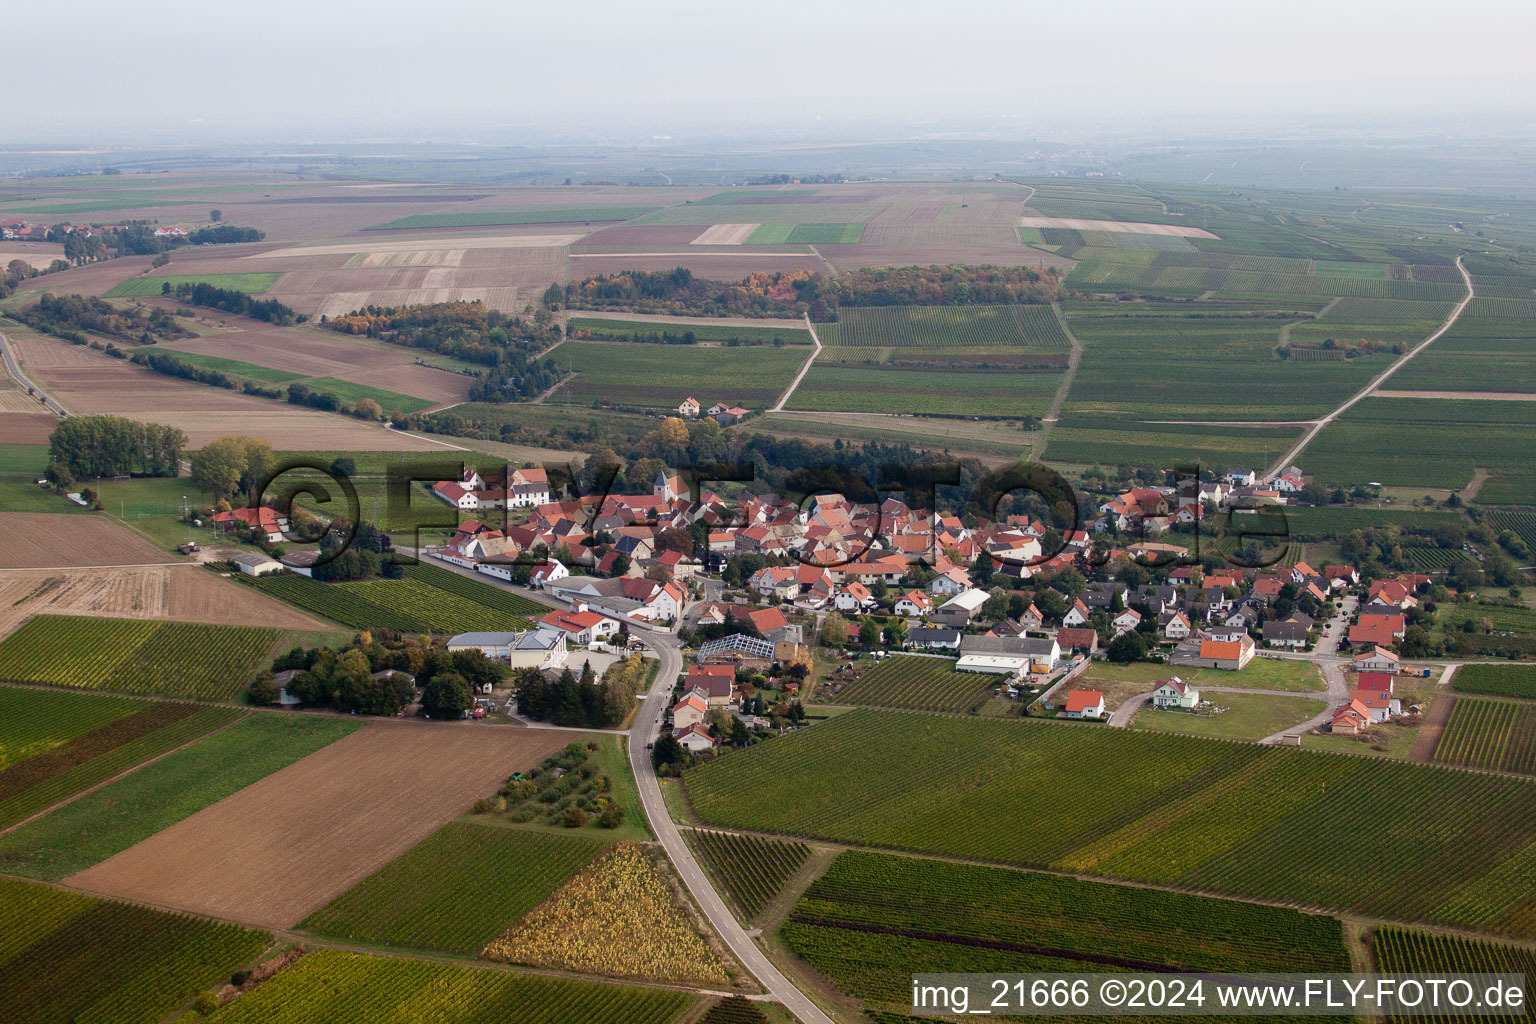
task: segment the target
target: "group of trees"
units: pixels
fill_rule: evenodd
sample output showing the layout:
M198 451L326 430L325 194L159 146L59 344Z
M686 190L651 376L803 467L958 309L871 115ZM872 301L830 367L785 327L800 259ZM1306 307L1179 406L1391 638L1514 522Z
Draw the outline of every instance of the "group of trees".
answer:
M60 422L49 437L50 478L57 477L61 487L68 480L126 475L177 476L186 436L176 428L114 416L96 415L71 417Z
M236 380L221 371L194 365L170 352L162 351L138 351L130 358L131 362L154 372L211 386L237 390L240 386Z
M66 260L77 265L114 256L135 255L154 255L187 245L246 243L264 240L264 232L254 228L220 224L193 229L185 235L156 235L154 225L144 221L132 221L127 224L106 229L93 225L94 231L84 230L85 226L61 223L49 228L48 240L63 244Z
M79 344L86 344L89 340L83 332L90 331L141 344L153 344L157 338L172 339L191 337L193 333L183 328L166 310L154 309L147 313L133 308L120 308L102 299L75 294L64 296L46 292L33 307L15 315L29 326Z
M298 670L286 687L289 694L308 705L364 714L397 715L421 692L421 710L431 718L456 718L472 705L471 690L503 680L509 670L478 651L453 651L400 638L378 639L363 631L342 649L296 647L274 661L271 672ZM269 672L251 686L250 700L258 705L276 702L279 694Z
M249 495L254 487L263 482L272 472L274 455L271 446L263 439L236 435L223 437L210 442L190 455L191 479L194 484L211 495L214 501L228 500L240 493Z
M167 281L162 284L162 295L195 305L222 310L226 312L283 326L305 322L308 318L274 299L259 300L241 291L217 287L204 282L184 282L176 284Z
M1043 271L1027 267L932 265L924 266L865 268L843 272L831 278L803 270L774 273L756 273L734 283L706 280L681 267L668 271L634 271L593 277L545 292L544 303L551 308L626 309L645 312L700 315L791 316L806 314L818 322L836 321L839 306L1011 304L1052 302L1061 296L1060 282L1054 269Z
M567 668L553 682L535 669L526 670L518 680L518 712L525 717L571 727L604 728L620 725L633 709L635 698L645 684L649 667L638 653L609 667L600 680L596 678L589 660L578 677Z

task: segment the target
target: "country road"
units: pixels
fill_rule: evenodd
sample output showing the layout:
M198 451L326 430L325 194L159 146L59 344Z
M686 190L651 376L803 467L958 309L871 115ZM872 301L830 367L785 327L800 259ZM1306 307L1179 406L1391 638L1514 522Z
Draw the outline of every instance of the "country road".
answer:
M68 416L68 412L50 396L23 374L11 350L9 340L4 334L0 332L0 357L3 357L4 364L9 375L23 387L28 388L56 415L62 418Z
M774 406L770 408L768 412L780 412L801 382L822 350L823 346L815 329L807 313L804 322L812 338L814 347L812 352L801 367L796 376Z
M1297 443L1264 473L1262 480L1267 483L1280 474L1286 466L1294 463L1309 443L1330 423L1371 393L1422 351L1446 333L1455 323L1475 295L1475 288L1471 277L1464 265L1462 256L1457 256L1456 265L1466 285L1467 293L1456 305L1447 318L1437 330L1373 379L1362 389L1329 414L1316 421Z
M831 1019L800 991L771 962L731 913L698 863L667 810L647 746L656 736L676 678L683 668L683 659L676 638L649 632L647 639L662 661L655 683L636 717L630 736L630 761L649 823L678 873L714 928L744 967L760 981L772 997L787 1007L803 1024L832 1024Z

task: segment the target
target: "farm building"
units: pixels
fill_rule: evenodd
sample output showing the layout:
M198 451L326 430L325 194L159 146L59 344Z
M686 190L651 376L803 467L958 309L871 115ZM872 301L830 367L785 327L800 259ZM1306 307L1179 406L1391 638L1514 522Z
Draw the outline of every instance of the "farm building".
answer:
M975 619L990 596L987 591L975 587L961 593L952 598L933 612L931 617L936 623L957 628L963 627Z
M1159 684L1152 694L1153 705L1160 708L1169 708L1192 709L1200 703L1200 694L1197 688L1184 682L1178 677L1174 677Z
M957 671L1014 675L1028 672L1044 673L1052 671L1060 659L1060 647L1054 638L964 636L960 644L961 656L955 667Z
M1056 639L1061 650L1066 651L1082 651L1090 654L1098 645L1098 635L1094 629L1087 627L1074 628L1070 627L1064 627L1057 630Z
M743 634L735 634L705 643L698 652L697 659L700 665L714 665L741 666L754 671L766 671L775 659L775 643Z
M1101 691L1070 690L1064 708L1064 715L1069 718L1102 718L1106 715L1105 694Z
M450 638L447 644L448 651L479 650L487 657L504 662L515 668L529 668L546 669L564 667L568 653L565 631L542 627L522 632L469 632L456 635Z
M285 566L279 562L259 552L240 552L232 557L230 561L241 573L254 576L259 576L269 573L284 571Z
M1203 636L1192 638L1179 646L1173 654L1172 661L1182 666L1208 668L1232 671L1238 671L1245 667L1255 655L1256 648L1252 638L1243 633L1235 639L1219 640Z

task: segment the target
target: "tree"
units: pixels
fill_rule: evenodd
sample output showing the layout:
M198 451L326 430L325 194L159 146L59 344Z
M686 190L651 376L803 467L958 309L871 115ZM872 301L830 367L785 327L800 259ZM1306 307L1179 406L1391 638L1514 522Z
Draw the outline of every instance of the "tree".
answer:
M1141 633L1133 630L1123 633L1111 640L1106 651L1110 661L1120 664L1127 664L1144 659L1147 651L1146 639Z
M986 552L981 552L975 559L970 569L970 576L974 586L981 588L989 586L993 573L992 557Z
M861 622L859 629L859 642L866 647L874 647L880 643L881 635L881 629L878 623L873 620L867 619Z
M212 209L210 212L210 220L215 223L222 220L222 211L219 209Z
M421 707L428 716L435 719L448 719L457 718L471 706L471 699L467 683L463 677L453 672L435 674L423 691Z
M273 674L269 671L263 673L251 684L247 695L249 703L255 706L269 706L276 703L280 696L279 689L273 680Z
M354 405L354 412L360 418L376 421L383 418L383 410L378 402L370 398L363 398Z
M840 646L846 643L847 637L848 619L836 612L829 612L823 622L820 638L823 645L830 646Z
M652 752L653 762L656 766L667 765L676 765L685 763L687 759L687 753L670 732L665 732L656 742Z
M680 417L669 417L664 420L659 429L659 440L668 450L679 451L685 450L689 443L690 437L686 423Z
M191 456L191 478L194 484L207 492L216 500L230 497L237 491L249 491L266 478L272 465L273 455L270 445L262 439L243 436L226 436L210 442Z

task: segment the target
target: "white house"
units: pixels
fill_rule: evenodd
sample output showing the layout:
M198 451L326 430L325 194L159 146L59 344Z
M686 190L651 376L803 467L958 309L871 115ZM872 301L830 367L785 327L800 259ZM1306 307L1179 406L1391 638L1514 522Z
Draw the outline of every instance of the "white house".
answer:
M1396 673L1400 666L1400 660L1396 654L1378 646L1372 650L1355 655L1352 661L1352 668L1358 672L1369 672Z
M1090 621L1090 612L1081 599L1077 599L1072 606L1063 617L1063 625L1069 627L1082 626Z
M1102 718L1106 715L1105 696L1102 691L1071 690L1068 694L1064 712L1066 717L1075 719L1088 718Z
M834 607L840 612L862 612L870 610L877 605L877 601L870 592L863 584L856 582L850 582L845 584L834 593L833 600Z
M695 418L699 415L701 408L700 404L694 397L690 396L682 401L677 408L678 413L684 417Z
M1185 683L1178 677L1174 677L1161 683L1153 692L1152 699L1154 706L1161 708L1176 708L1191 709L1197 706L1200 700L1199 690L1195 687Z
M434 495L448 505L463 511L477 510L480 504L476 493L455 482L445 481L435 484L431 491Z
M1192 628L1189 618L1181 609L1172 613L1163 626L1163 634L1166 639L1174 641L1183 640L1190 635Z
M570 573L566 566L557 559L549 559L537 564L531 572L530 581L531 585L538 588L543 588L549 584L568 577Z
M713 748L714 742L706 728L698 723L686 729L674 731L674 736L679 744L691 754L698 754Z
M920 617L929 613L933 607L933 602L928 596L920 591L915 590L897 599L894 605L895 614L911 617Z
M1257 474L1254 470L1245 468L1230 469L1227 474L1227 480L1233 487L1254 486L1257 481Z
M971 584L968 572L964 569L959 567L952 567L934 578L928 585L928 592L935 596L952 596L960 593L970 588Z
M596 642L606 640L617 632L620 624L616 619L592 611L584 604L577 604L571 611L553 610L540 619L540 625L547 628L561 630L567 635L568 642L583 646Z
M1117 635L1135 629L1141 621L1141 615L1133 609L1125 609L1111 620Z

